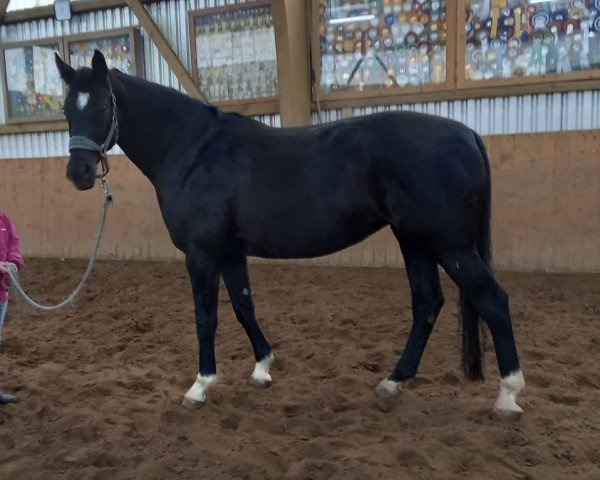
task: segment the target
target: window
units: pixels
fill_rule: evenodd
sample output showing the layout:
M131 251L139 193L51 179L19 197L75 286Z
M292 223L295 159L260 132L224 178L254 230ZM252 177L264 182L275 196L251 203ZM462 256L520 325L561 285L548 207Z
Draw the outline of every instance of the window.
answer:
M42 42L7 45L2 49L3 85L5 103L5 117L8 122L52 119L60 118L63 98L63 84L55 64L54 57L55 53L62 54L62 44L60 39L47 39Z
M315 31L317 55L315 69L321 94L327 97L338 96L343 92L349 93L358 92L363 96L389 94L415 93L415 89L423 91L432 88L446 88L449 77L448 34L447 26L449 18L445 0L317 0L314 4L317 10Z
M270 1L259 1L232 6L199 10L189 12L191 38L192 66L192 74L209 100L221 107L231 107L238 111L240 105L246 105L245 114L274 113L278 108L278 78L275 33L275 21Z
M467 18L465 30L465 80L476 81L495 79L511 79L525 77L539 77L549 74L566 75L600 68L600 1L530 0L491 0L469 0L467 6Z

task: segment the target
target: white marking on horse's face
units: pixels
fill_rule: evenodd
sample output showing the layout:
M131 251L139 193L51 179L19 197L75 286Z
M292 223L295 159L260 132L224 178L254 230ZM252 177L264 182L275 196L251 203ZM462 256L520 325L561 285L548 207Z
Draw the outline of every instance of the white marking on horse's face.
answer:
M76 104L78 109L81 111L87 106L89 100L90 94L86 92L79 92L77 98Z
M519 370L501 379L500 384L500 392L497 400L494 406L497 410L513 411L518 412L522 412L522 408L517 405L516 400L519 393L525 386L524 378L521 370Z
M212 375L204 376L198 374L197 378L195 382L185 395L185 397L195 401L205 402L206 398L206 392L216 383L217 377L216 375Z
M270 368L274 360L274 356L271 352L271 354L261 361L256 363L254 370L252 374L252 379L261 382L271 382L272 380L270 373Z

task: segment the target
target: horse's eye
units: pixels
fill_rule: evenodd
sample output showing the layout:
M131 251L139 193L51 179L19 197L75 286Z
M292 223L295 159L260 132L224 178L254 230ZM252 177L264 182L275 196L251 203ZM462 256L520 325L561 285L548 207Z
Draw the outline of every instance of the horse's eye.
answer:
M101 106L101 110L104 111L106 111L108 106L108 104L105 104Z

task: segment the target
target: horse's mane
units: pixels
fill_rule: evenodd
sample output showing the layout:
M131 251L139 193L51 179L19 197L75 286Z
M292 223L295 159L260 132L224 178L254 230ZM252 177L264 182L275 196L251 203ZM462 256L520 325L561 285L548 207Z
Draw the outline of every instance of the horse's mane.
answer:
M205 114L208 112L215 116L220 116L221 112L218 108L204 103L185 94L173 88L154 83L139 77L129 75L115 68L110 70L110 77L120 83L128 93L144 94L148 103L160 103L162 107L174 112L185 113L190 116L195 112L199 114Z

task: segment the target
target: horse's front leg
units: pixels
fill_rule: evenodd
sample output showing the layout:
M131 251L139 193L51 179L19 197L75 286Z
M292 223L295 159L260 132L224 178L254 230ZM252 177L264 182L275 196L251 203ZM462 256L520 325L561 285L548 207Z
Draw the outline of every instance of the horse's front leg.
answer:
M222 275L231 300L234 311L239 322L243 327L249 337L253 350L256 363L250 381L251 385L260 388L266 388L270 386L272 381L270 370L274 357L269 343L265 337L255 317L250 285L245 257L229 258L223 264Z
M185 395L182 404L189 409L196 409L202 407L206 400L206 391L216 383L215 336L217 325L217 313L220 269L217 259L205 254L187 255L186 256L186 264L190 276L195 305L196 328L199 346L199 372L195 382Z

